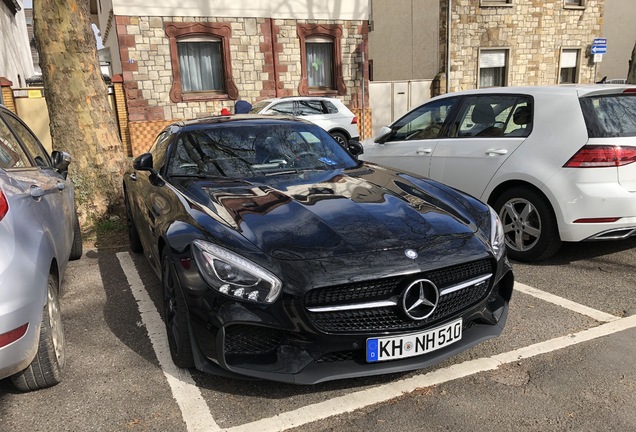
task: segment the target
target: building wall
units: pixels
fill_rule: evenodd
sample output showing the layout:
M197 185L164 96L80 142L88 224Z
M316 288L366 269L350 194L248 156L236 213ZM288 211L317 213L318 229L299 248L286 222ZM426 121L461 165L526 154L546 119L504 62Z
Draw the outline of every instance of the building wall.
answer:
M603 56L603 60L598 65L598 73L599 79L606 75L610 79L625 79L627 75L632 51L636 42L636 2L633 0L605 0L605 11L603 23L603 31L602 36L607 39L607 53Z
M165 17L153 17L149 16L131 17L117 16L115 20L130 121L150 121L191 118L204 115L218 114L223 107L233 108L235 101L227 98L201 101L172 102L170 96L173 80L170 46L170 41L165 32L166 22L221 22L231 24L231 35L229 42L232 76L238 89L238 98L253 102L267 97L297 95L301 77L300 43L296 30L298 24L310 23L308 20L290 20L259 18L200 17L194 18L173 16ZM340 97L350 107L357 107L360 102L359 98L361 79L359 46L366 37L366 21L318 20L312 24L341 24L343 33L341 42L342 56L342 76L348 91ZM272 30L276 35L277 70L279 77L277 84L273 75L271 36Z
M163 1L149 2L142 0L101 0L104 11L108 11L111 4L114 16L160 16L203 17L208 16L241 18L246 17L286 19L337 20L368 20L369 12L369 0L311 0L307 1L297 0L234 0L230 1L208 0L181 0L177 3L170 1Z
M0 4L0 76L6 77L13 82L14 87L25 86L25 80L33 76L34 72L25 18L24 9L22 9L13 15L3 1Z
M482 0L452 0L452 19L451 76L450 87L451 91L477 88L479 48L509 48L508 86L558 84L560 55L561 48L581 48L579 83L591 83L594 78L594 67L585 56L594 37L600 37L602 22L604 0L586 0L585 8L565 8L563 0L549 0L515 1L505 6L481 6ZM445 41L440 37L440 64L444 65L445 49ZM446 8L446 0L442 0L441 10L443 15Z
M385 81L431 79L439 72L439 54L438 33L440 25L439 0L371 0L371 30L369 34L369 57L373 62L373 81Z

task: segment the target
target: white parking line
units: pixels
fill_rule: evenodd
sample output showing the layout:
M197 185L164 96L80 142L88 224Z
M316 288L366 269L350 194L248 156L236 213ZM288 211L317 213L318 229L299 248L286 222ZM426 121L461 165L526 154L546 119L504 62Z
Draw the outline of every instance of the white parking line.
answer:
M372 388L352 393L307 406L291 411L224 430L225 432L282 431L347 413L379 403L388 401L421 388L440 384L486 371L494 370L502 365L548 353L625 330L636 327L636 315L624 318L619 318L516 282L515 289L519 291L606 323L590 329L545 341L509 352L469 361ZM142 320L147 330L154 350L172 391L173 396L181 410L188 432L203 431L218 432L222 430L216 423L206 403L187 370L179 369L171 360L163 322L138 275L130 254L126 253L116 253L130 285L133 295L137 301Z
M529 295L570 310L589 317L600 322L612 322L621 318L598 310L596 310L588 307L561 297L552 294L526 285L515 281L514 289L525 294Z
M199 389L195 384L188 370L179 368L174 364L171 358L164 324L154 304L150 298L140 278L129 253L121 252L116 254L122 268L130 285L133 296L137 302L142 321L148 333L152 345L162 370L172 391L173 396L181 410L188 432L204 431L215 432L221 430L214 420L207 404L203 398Z
M319 403L307 406L269 418L227 429L226 432L281 431L357 410L375 404L388 401L421 388L437 385L481 372L493 370L505 364L547 353L628 329L636 327L636 316L614 320L609 323L574 334L564 336L505 353L486 358L476 359L424 374L335 398Z

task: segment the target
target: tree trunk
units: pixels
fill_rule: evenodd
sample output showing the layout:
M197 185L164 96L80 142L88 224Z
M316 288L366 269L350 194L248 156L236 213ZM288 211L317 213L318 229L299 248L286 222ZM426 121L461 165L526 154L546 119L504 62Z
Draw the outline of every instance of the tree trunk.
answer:
M627 78L627 83L630 84L636 84L636 42L632 51L631 58L629 62L629 68Z
M76 187L76 201L80 218L84 224L90 226L102 218L111 210L121 205L121 187L125 158L114 115L108 99L106 86L103 80L98 61L95 37L91 27L88 0L34 0L34 32L38 48L50 120L50 128L54 149L70 152L73 159L70 168L70 175Z

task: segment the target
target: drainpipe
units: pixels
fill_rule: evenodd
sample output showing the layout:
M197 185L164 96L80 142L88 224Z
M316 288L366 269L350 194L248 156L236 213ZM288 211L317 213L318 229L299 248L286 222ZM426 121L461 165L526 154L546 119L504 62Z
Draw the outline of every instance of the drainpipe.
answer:
M447 0L447 32L446 55L447 55L446 62L446 93L448 94L450 91L451 66L451 6L452 0Z
M274 31L275 28L274 23L274 18L270 18L270 33L272 50L273 66L273 72L275 88L275 97L279 97L279 89L278 85L279 81L278 68L278 56L276 50L276 37Z
M361 82L362 90L362 100L361 107L362 105L361 116L361 139L366 138L365 121L365 44L363 41L361 45L362 61L362 84Z

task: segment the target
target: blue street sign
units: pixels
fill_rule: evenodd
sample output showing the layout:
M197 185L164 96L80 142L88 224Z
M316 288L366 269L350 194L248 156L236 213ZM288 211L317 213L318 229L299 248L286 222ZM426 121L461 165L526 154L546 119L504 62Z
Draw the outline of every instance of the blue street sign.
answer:
M591 48L591 54L603 54L607 53L607 46L605 45L598 46L594 45Z
M605 38L594 38L591 48L591 54L605 54L607 51L607 39Z

